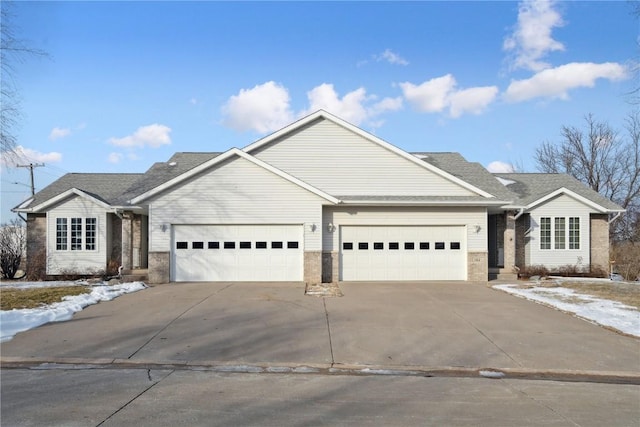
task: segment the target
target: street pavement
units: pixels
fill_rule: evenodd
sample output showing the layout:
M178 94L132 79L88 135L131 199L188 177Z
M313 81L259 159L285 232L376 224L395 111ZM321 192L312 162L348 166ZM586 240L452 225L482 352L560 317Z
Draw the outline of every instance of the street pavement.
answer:
M49 324L21 334L1 345L2 426L50 425L450 425L640 425L640 341L563 313L492 289L485 284L453 283L341 283L344 297L328 298L305 296L301 284L189 283L160 285L86 308L67 322Z

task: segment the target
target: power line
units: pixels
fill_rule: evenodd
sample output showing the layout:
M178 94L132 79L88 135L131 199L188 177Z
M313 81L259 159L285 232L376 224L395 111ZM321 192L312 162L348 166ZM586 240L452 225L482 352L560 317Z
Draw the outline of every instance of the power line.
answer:
M43 167L46 165L43 163L39 163L41 164L35 163L31 163L27 165L16 165L16 167L20 167L29 168L30 172L31 184L31 192L32 196L35 195L34 173L34 168L39 167Z

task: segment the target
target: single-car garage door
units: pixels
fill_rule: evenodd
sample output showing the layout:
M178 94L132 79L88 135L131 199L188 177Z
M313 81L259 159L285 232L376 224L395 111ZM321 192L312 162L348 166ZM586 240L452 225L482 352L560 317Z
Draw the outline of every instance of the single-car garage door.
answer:
M301 281L303 277L303 229L301 225L173 225L172 281Z
M462 226L342 226L340 232L341 280L346 281L425 280L466 280L466 228Z

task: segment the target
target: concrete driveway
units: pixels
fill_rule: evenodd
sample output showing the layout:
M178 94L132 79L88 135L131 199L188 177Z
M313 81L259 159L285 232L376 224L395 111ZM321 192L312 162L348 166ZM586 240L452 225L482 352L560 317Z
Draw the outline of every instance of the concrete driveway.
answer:
M182 283L156 286L87 308L66 322L50 324L19 334L12 340L1 345L3 364L25 362L182 364L225 364L339 367L360 366L433 369L488 368L540 373L554 371L632 375L640 375L640 340L622 335L547 307L520 299L479 284L457 283L342 283L343 298L305 297L302 285L293 283L262 284L248 283Z

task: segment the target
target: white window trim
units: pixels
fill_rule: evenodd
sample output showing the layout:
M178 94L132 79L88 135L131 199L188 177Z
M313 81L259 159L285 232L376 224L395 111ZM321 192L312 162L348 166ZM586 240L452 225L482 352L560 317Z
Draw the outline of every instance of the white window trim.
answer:
M549 216L545 215L538 218L540 224L538 234L539 242L538 249L541 251L558 251L562 252L567 251L580 251L582 248L582 224L581 217L577 216ZM564 218L564 249L556 249L556 218ZM550 249L542 248L542 218L546 218L550 220ZM570 248L570 219L578 218L578 248Z
M55 232L54 233L54 249L56 253L71 252L97 252L99 249L99 218L91 216L86 217L74 216L58 216L54 218L53 224ZM81 221L80 233L81 245L79 249L71 249L72 245L72 219L80 217ZM57 234L58 230L58 219L66 219L66 249L58 249L58 238ZM94 241L93 243L94 249L87 249L87 219L94 219Z

